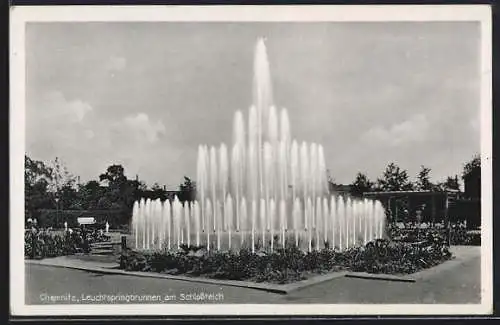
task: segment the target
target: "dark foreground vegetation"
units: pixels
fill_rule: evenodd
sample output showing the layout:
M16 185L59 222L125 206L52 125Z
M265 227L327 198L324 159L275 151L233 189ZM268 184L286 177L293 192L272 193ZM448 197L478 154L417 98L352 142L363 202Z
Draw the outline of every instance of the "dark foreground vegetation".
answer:
M72 231L57 232L46 229L47 230L41 230L33 229L31 230L26 230L24 236L24 250L25 258L32 259L39 259L62 256L71 255L78 253L89 253L91 249L91 244L95 242L100 242L109 241L110 237L99 231L83 231L79 229Z
M315 275L342 270L360 272L391 274L410 274L434 266L452 258L445 239L440 236L430 235L421 242L413 243L380 239L368 243L364 246L350 249L345 251L339 251L326 248L318 251L305 252L294 246L277 249L271 252L262 250L253 253L247 249L226 252L208 251L204 247L182 246L176 251L163 251L141 252L130 250L125 250L119 258L120 268L129 271L145 271L188 276L198 276L217 279L238 280L284 284L303 280Z

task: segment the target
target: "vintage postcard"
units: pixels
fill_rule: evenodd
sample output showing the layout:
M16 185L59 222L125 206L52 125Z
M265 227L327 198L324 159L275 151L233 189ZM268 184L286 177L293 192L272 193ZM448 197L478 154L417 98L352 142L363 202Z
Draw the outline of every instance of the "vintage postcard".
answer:
M14 315L416 315L490 314L492 310L492 190L491 11L489 6L149 6L13 7L11 13L11 218L11 310Z

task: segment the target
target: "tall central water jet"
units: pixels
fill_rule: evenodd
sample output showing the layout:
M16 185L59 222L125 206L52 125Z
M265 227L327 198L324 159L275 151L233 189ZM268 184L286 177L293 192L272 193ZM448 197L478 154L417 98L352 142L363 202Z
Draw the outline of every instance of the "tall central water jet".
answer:
M256 108L257 117L257 121L256 125L257 129L257 141L258 151L257 155L258 163L259 195L262 197L264 191L263 184L263 159L262 151L265 134L264 123L268 118L270 108L273 102L272 99L272 91L270 71L266 48L262 38L257 41L255 52L254 69L253 102Z
M180 202L176 197L173 201L143 200L134 204L132 225L137 248L144 249L170 247L173 242L178 248L182 243L204 245L209 249L237 249L245 246L254 249L284 247L289 242L305 250L320 249L327 245L337 249L345 249L383 236L385 213L380 201L356 200L342 196L332 195L329 191L324 150L321 144L301 142L292 139L288 112L285 108L277 109L273 101L270 67L264 40L258 39L254 54L253 103L249 108L247 125L242 111L235 111L232 147L222 143L218 146L200 145L198 149L197 174L197 197L195 202Z

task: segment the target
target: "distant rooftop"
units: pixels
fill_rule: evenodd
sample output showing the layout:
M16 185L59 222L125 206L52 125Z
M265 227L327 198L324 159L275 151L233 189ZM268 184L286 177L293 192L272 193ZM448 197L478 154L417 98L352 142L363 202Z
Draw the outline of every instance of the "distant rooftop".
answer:
M456 190L447 190L445 191L384 191L364 192L363 195L366 196L405 196L410 195L435 196L444 195L452 193L460 193L460 191Z

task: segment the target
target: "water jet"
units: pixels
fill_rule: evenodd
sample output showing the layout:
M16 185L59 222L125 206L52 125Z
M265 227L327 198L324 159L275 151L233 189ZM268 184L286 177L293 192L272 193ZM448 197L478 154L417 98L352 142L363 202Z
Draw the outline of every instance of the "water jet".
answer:
M263 39L258 39L254 55L253 104L249 108L247 125L242 111L236 111L234 117L232 147L222 143L218 146L202 144L198 148L197 171L197 196L194 201L181 203L178 197L166 201L142 199L134 203L132 225L136 248L140 250L171 248L195 242L197 246L204 245L207 250L236 250L247 246L253 253L259 240L263 249L273 249L292 244L309 251L322 249L325 242L333 249L343 250L383 237L385 214L381 202L367 199L359 200L329 192L324 149L322 144L302 142L292 138L288 112L286 108L277 109L273 100L271 78L266 46ZM215 244L211 242L211 233L216 238Z

